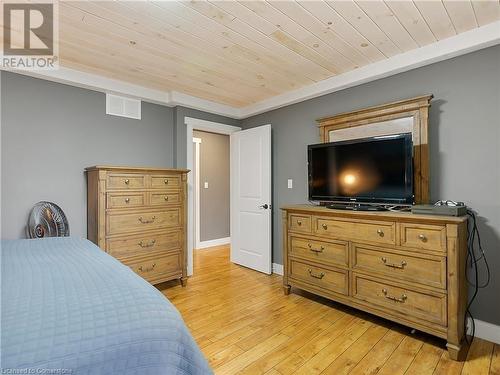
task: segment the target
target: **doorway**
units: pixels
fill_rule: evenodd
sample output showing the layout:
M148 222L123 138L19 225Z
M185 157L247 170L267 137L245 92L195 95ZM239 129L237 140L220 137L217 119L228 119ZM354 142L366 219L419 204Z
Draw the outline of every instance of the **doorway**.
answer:
M230 142L229 135L196 130L193 131L194 160L192 173L194 178L194 244L195 250L230 244Z
M188 260L187 271L189 277L193 274L193 250L196 246L196 241L195 234L197 231L195 221L198 221L195 203L195 196L197 192L196 186L200 187L201 178L195 185L196 173L195 158L196 148L199 147L199 153L203 143L197 143L193 142L194 135L196 131L208 132L214 134L230 136L228 135L242 130L240 127L232 126L220 123L199 119L189 117L185 117L186 131L187 135L186 140L186 159L187 169L194 170L195 173L188 173L188 215L187 238L187 256ZM210 181L206 181L208 184L208 190L210 190ZM200 232L200 243L202 240L201 231ZM199 217L201 223L201 211ZM201 229L201 224L197 225Z
M230 141L229 161L230 165L230 236L230 253L231 262L268 274L272 273L272 243L271 220L272 216L271 187L271 125L269 124L243 130L241 128L199 119L185 117L186 131L186 165L189 170L195 169L196 147L201 155L202 138L193 139L195 131L229 135ZM190 277L193 273L193 250L196 243L195 232L195 218L199 217L201 224L202 213L196 214L195 198L198 186L201 190L210 189L210 181L202 181L201 173L188 173L188 208L187 243L187 273ZM199 224L201 244L203 225Z

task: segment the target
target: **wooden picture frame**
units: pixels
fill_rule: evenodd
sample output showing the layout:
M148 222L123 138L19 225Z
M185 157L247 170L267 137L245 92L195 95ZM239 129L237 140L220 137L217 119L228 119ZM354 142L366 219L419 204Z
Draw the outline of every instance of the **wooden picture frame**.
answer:
M413 155L414 187L415 203L420 204L429 203L429 158L428 135L428 114L430 105L433 95L427 95L358 110L316 120L319 126L321 142L326 143L331 142L330 133L342 129L365 126L372 124L381 123L399 119L408 118L412 119L412 135L414 151Z

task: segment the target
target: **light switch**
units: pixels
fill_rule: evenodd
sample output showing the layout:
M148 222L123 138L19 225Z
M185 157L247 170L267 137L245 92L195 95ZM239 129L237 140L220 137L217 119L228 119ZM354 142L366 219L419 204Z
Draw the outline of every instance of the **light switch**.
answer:
M288 179L288 189L292 189L293 187L293 181L292 179Z
M209 186L208 182L204 182L204 188L207 189L209 188Z

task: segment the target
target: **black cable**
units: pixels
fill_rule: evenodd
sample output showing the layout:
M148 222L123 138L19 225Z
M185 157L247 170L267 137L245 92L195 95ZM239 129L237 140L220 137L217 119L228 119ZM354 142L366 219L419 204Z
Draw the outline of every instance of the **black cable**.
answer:
M464 319L464 326L467 327L467 318L470 317L471 325L470 342L466 334L465 339L469 345L471 344L474 338L475 332L475 324L473 316L470 309L480 289L488 286L490 282L491 276L489 265L481 243L480 233L477 224L476 214L471 210L467 208L467 214L468 218L467 225L467 240L466 273L466 278L469 285L473 286L474 291L468 302ZM478 265L482 260L486 268L486 280L482 283L480 283L479 278ZM474 272L474 280L472 281L469 274L470 273L469 268ZM476 257L476 243L479 254Z

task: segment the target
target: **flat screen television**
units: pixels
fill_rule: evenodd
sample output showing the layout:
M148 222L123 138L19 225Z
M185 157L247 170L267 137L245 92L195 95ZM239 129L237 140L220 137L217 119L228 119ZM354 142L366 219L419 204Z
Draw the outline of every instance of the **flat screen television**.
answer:
M411 133L385 136L311 145L308 146L309 200L324 202L353 202L383 204L410 204L414 203L413 186L413 162L412 158L413 148Z

